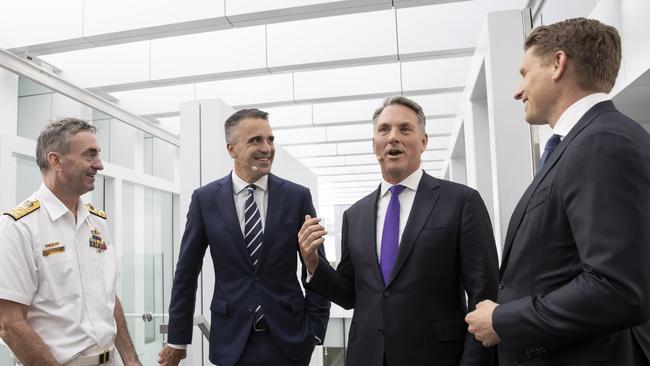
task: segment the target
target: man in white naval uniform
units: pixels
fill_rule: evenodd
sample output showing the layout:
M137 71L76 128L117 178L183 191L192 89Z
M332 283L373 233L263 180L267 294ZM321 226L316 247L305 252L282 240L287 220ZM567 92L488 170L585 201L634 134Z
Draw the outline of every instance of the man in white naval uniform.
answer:
M115 248L110 239L105 213L81 201L80 196L94 189L95 174L104 168L99 156L100 150L95 137L95 127L81 119L67 118L49 124L41 133L37 141L36 158L43 177L43 184L31 197L0 218L0 236L2 240L0 259L0 336L10 348L21 364L42 366L57 365L75 366L96 365L120 365L120 361L114 362L114 348L117 347L124 365L141 365L127 331L122 307L115 293L118 274L118 263Z

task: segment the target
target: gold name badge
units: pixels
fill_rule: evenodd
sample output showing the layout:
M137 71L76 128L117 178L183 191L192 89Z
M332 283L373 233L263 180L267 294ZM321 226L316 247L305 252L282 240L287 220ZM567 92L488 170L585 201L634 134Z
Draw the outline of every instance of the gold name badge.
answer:
M65 246L60 246L58 247L52 247L44 249L43 250L42 252L44 257L46 257L57 254L64 253L65 251Z

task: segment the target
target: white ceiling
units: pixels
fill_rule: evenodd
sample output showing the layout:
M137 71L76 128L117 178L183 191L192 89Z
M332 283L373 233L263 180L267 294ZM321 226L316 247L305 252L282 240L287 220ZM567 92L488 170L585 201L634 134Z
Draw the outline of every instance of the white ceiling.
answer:
M7 11L0 12L0 45L21 56L28 54L54 66L64 78L113 100L126 109L154 121L176 134L179 130L179 107L181 102L218 97L234 107L257 107L268 111L277 142L319 175L320 204L349 204L374 189L381 177L371 146L371 115L383 97L395 94L407 95L421 104L427 116L428 148L423 157L423 168L437 177L441 174L473 51L485 14L491 11L522 8L526 0L484 0L464 1L442 0L219 0L169 0L111 1L79 0L60 2L45 0L12 1Z

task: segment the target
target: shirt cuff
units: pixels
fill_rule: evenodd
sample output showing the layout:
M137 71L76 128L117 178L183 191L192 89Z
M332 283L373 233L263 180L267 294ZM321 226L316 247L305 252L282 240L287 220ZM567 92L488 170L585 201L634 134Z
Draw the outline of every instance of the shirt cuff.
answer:
M186 350L187 349L187 345L180 345L168 343L166 344L171 348L182 350Z

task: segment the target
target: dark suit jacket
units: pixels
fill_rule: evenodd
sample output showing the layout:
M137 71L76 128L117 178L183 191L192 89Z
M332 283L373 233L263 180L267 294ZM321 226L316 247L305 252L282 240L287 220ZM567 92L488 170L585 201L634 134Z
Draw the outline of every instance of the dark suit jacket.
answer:
M349 334L347 364L355 366L382 366L385 355L388 366L417 365L457 366L462 365L487 365L491 354L468 333L464 318L468 310L465 294L467 292L470 310L483 299L494 299L496 294L498 265L495 245L488 213L478 192L465 186L433 178L425 173L421 179L401 241L397 260L388 284L384 285L376 249L376 224L379 189L357 202L344 213L342 232L342 259L336 270L321 260L307 286L345 308L355 308Z
M323 340L329 316L330 302L308 290L303 296L297 276L297 235L306 214L316 216L308 189L270 174L268 181L268 203L260 261L255 271L244 241L234 203L231 174L194 191L189 209L171 294L168 342L174 344L190 344L192 336L192 323L198 278L206 248L209 247L214 267L215 279L214 292L211 304L210 361L221 366L231 366L240 358L253 324L254 308L258 297L271 333L280 348L290 359L303 359L313 350L315 335Z
M502 280L498 298L499 305L493 315L493 325L502 340L499 348L500 365L648 365L640 344L647 343L647 325L633 330L629 328L647 321L650 309L650 138L643 128L616 110L612 103L608 101L597 104L586 113L563 140L535 178L514 210L507 233L500 275ZM639 335L646 338L645 342L637 341Z

